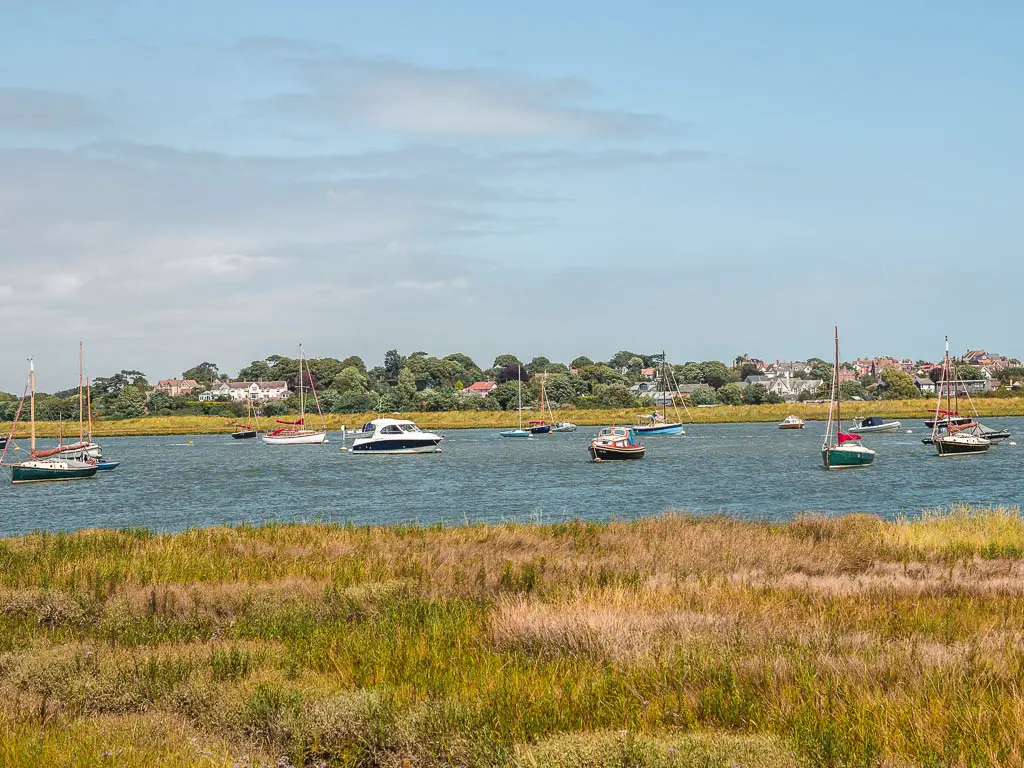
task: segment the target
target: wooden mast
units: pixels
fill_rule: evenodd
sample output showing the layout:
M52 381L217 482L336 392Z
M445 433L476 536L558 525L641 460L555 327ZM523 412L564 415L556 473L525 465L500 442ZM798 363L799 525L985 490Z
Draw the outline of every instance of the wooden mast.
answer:
M88 416L88 440L91 445L92 441L93 431L91 404L91 385L87 377L85 381L86 393L86 397L87 401L86 405Z
M30 357L30 391L31 395L30 404L31 433L30 446L30 456L35 454L36 450L35 406L35 383L34 360Z
M833 374L833 389L836 406L837 436L837 445L838 443L838 433L842 431L841 408L841 394L839 390L839 347L838 326L834 326L835 338L835 362Z

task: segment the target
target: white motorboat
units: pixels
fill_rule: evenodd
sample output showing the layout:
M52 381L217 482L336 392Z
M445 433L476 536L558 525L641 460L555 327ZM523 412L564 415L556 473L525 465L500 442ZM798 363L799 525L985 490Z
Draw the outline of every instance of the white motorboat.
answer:
M367 426L372 426L372 434L368 437L361 437L354 440L351 450L354 453L394 453L403 454L440 452L438 445L442 442L443 436L429 432L423 432L413 421L386 418L372 420Z
M56 453L54 458L61 459L98 459L102 458L102 449L100 445L94 442L87 442L74 445L66 446Z
M880 417L874 416L856 420L852 426L850 431L862 434L873 433L895 433L899 431L901 427L901 421L885 421Z
M778 428L784 430L803 429L805 426L805 421L794 415L788 415L778 426Z
M579 427L573 422L560 422L554 423L551 428L551 433L562 433L575 432Z

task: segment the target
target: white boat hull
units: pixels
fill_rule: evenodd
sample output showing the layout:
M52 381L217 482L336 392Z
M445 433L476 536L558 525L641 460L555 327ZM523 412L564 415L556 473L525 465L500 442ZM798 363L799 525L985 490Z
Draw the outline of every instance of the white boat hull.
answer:
M859 434L882 433L897 433L901 428L901 422L897 421L893 422L889 422L876 426L862 426L853 425L849 428L851 432Z
M327 432L311 432L311 433L292 435L284 435L274 436L266 434L261 437L262 441L269 445L309 445L322 444L326 442Z
M55 455L56 458L67 459L78 459L84 455L90 458L98 459L102 457L102 449L100 445L95 443L89 443L87 447L83 448L70 448Z

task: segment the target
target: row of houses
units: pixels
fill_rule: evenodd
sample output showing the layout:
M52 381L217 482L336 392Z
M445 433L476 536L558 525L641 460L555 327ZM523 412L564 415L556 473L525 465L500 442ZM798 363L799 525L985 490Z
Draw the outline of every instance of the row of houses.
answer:
M203 390L202 384L190 379L168 379L159 381L152 391L164 392L172 397L189 396L199 392L197 399L201 402L221 401L240 402L264 402L287 399L291 394L286 381L235 381L217 381L208 389Z

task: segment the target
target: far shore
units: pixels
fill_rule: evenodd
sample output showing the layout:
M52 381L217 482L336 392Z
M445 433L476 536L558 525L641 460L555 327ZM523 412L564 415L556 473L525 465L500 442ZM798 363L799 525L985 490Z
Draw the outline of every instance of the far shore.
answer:
M373 419L382 416L414 420L421 428L443 430L482 428L497 429L515 426L519 419L514 411L448 411L391 413L325 414L324 420L329 431L352 430ZM123 420L95 419L94 437L224 434L234 431L239 419L222 416L183 415L179 416L157 416ZM792 414L808 421L825 421L828 416L828 403L783 403L745 406L692 407L679 413L682 422L695 424L777 422ZM905 420L907 428L920 427L935 407L932 398L898 401L849 401L842 404L843 421L868 416ZM630 409L559 410L554 412L554 421L571 421L583 428L617 424L632 424L651 412L651 407ZM1024 416L1024 397L1014 398L981 398L974 401L980 416L986 418ZM37 437L56 438L62 430L66 441L76 439L78 434L77 423L64 421L63 425L57 422L36 422ZM273 428L274 418L264 417L255 424L261 430ZM544 418L539 411L523 411L523 421ZM28 436L29 424L20 422L16 437L20 439ZM319 417L307 415L307 424L319 427ZM0 435L8 435L12 425L0 423ZM971 412L965 406L961 412Z

